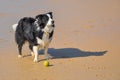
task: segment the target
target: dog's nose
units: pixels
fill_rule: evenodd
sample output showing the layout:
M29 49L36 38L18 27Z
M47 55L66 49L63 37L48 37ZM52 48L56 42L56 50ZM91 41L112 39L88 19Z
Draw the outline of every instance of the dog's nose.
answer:
M52 24L54 24L54 21L52 21Z

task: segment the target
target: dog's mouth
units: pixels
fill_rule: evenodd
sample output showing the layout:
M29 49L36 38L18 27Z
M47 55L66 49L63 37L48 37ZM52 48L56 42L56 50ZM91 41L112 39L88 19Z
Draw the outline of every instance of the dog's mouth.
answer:
M53 24L50 26L55 27L55 25Z
M54 22L54 20L50 22L53 24L50 26L55 27Z

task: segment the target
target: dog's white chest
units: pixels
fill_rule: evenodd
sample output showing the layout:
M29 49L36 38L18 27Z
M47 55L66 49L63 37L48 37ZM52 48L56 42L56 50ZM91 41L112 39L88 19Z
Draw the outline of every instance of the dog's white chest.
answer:
M44 43L48 43L50 39L49 38L49 34L43 34L42 41L43 39Z
M43 35L42 39L41 39L37 37L37 42L40 46L44 47L47 43L48 45L51 40L50 38L49 40L49 34L43 34Z

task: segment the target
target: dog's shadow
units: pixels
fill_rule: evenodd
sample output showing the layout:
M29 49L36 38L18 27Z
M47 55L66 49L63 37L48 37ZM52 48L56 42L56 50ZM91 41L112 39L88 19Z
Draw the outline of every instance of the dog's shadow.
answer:
M83 57L96 56L102 56L108 52L106 51L99 51L97 52L85 51L75 48L62 48L60 49L50 48L49 47L48 52L52 57L52 59L61 58L70 58ZM41 50L40 52L39 50L39 55L42 55L43 54L43 50Z

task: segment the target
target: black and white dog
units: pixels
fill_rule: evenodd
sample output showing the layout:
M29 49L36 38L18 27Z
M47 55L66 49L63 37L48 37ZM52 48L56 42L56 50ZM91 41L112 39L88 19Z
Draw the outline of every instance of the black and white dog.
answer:
M12 26L14 31L15 31L15 40L18 46L18 49L19 53L18 57L22 57L22 47L25 42L28 41L30 50L31 50L31 54L35 56L34 58L34 62L38 62L38 50L43 49L44 49L44 53L46 57L47 60L49 57L47 51L48 53L48 47L52 39L52 38L54 31L54 22L52 12L49 12L49 13L37 15L35 18L29 17L25 17L21 19L20 20L17 24L15 24Z

